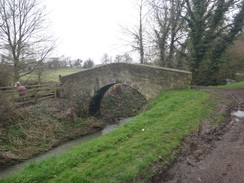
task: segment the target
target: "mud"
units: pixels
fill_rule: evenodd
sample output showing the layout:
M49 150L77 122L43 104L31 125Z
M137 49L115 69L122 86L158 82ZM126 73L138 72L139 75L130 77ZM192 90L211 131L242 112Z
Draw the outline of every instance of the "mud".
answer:
M219 105L217 110L218 112L226 115L226 120L217 127L215 127L207 120L203 122L198 131L194 132L191 136L187 137L183 140L183 149L177 158L159 170L155 176L147 182L168 183L193 183L197 182L212 183L244 183L244 119L243 115L244 107L244 89L236 89L232 90L228 89L209 89L203 88L210 92L216 92L216 97L220 97L225 101ZM194 88L197 89L204 89L202 88Z

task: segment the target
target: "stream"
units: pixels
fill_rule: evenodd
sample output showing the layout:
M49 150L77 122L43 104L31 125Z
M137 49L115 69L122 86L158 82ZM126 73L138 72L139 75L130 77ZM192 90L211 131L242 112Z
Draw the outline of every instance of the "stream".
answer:
M115 129L121 125L128 122L134 118L135 117L129 117L131 118L126 118L122 120L119 121L119 123L113 124L107 126L101 131L88 135L82 137L74 140L69 141L61 145L54 148L47 152L36 157L34 157L21 163L17 164L0 171L0 178L7 177L17 173L23 170L24 166L30 163L31 162L37 162L49 157L59 155L70 150L75 146L79 145L90 140L97 138Z

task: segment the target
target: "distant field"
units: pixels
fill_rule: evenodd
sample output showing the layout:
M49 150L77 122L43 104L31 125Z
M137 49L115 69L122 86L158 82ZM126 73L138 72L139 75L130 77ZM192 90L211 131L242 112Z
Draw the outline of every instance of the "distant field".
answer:
M59 75L63 76L71 74L82 71L84 69L60 69L58 70L50 70L44 71L44 72L41 77L42 82L58 82L59 80ZM35 73L28 75L22 78L21 77L21 81L38 81L38 77L36 73Z

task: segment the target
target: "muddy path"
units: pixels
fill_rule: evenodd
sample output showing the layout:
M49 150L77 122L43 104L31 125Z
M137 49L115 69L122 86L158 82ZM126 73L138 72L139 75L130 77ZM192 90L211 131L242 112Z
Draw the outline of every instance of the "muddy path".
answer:
M225 101L218 106L218 113L226 114L227 120L216 128L212 127L208 120L204 121L197 131L190 136L185 138L183 142L183 149L178 157L172 162L162 168L149 182L158 183L162 182L173 183L193 183L197 182L212 183L244 183L244 116L242 117L244 113L244 89L236 89L232 90L228 89L209 89L205 89L210 92L213 91L217 93L216 96L221 98ZM241 115L235 116L234 111L241 111ZM203 88L194 88L198 90Z

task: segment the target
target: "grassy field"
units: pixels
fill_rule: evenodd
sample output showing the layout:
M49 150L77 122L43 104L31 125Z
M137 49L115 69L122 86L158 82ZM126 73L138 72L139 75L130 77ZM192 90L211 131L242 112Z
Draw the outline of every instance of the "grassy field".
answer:
M183 137L188 135L193 131L197 129L202 120L210 116L215 113L214 109L218 101L216 100L209 100L210 95L202 91L197 91L190 89L165 92L150 102L146 108L146 112L142 113L130 122L121 126L115 130L96 139L76 147L72 150L59 156L46 159L42 162L30 164L20 173L8 178L0 180L1 183L28 182L80 182L96 182L107 183L112 182L116 183L123 182L143 182L149 178L161 167L175 157L175 156L181 149L181 141ZM155 167L155 162L159 162Z
M82 71L84 69L59 69L57 70L50 70L44 71L44 72L41 77L42 78L42 82L59 82L59 75L63 76L71 74ZM28 80L35 81L39 80L36 78L38 78L36 74L37 73L33 73L31 74L26 76L22 78L21 77L21 81L26 81Z

